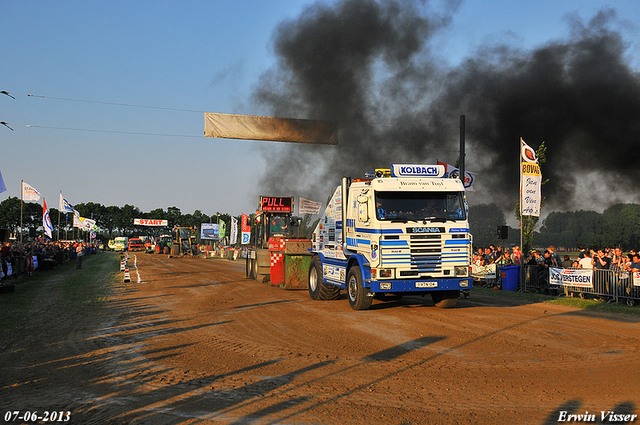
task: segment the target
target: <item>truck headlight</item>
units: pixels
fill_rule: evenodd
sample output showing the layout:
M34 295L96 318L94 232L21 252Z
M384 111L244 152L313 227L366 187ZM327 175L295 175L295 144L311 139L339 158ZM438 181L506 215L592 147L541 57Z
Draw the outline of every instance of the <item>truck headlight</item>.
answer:
M393 278L394 270L392 269L380 269L379 268L378 273L379 278Z
M455 275L458 276L468 276L468 267L466 266L458 266L456 267L455 268Z
M467 280L460 280L459 283L459 287L463 288L463 287L465 288L469 286L469 284Z
M392 285L391 282L381 282L380 285L380 289L383 290L391 290Z

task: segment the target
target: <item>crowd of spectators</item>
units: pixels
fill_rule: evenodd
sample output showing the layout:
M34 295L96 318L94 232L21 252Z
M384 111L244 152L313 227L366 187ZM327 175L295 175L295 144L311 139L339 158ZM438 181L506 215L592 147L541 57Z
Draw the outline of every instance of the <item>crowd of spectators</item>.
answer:
M473 256L473 263L477 266L486 266L491 264L495 264L499 267L504 266L518 265L522 264L522 254L519 246L514 246L509 252L509 249L502 246L497 247L493 244L486 248L479 247Z
M68 261L75 260L79 252L85 254L89 254L98 252L98 246L95 244L90 244L82 242L66 241L45 241L36 239L23 242L13 240L1 243L0 254L0 280L6 281L24 276L30 276L37 270L49 270Z
M524 264L529 265L536 265L546 268L578 268L636 272L640 272L640 252L632 249L628 254L624 254L620 246L613 249L609 247L585 249L584 245L578 245L579 255L573 259L567 255L560 257L554 246L549 246L541 254L539 250L532 249L527 260L523 260L519 246L515 246L510 250L501 246L490 245L486 248L479 248L474 252L473 261L477 266L484 266L495 263L498 267Z

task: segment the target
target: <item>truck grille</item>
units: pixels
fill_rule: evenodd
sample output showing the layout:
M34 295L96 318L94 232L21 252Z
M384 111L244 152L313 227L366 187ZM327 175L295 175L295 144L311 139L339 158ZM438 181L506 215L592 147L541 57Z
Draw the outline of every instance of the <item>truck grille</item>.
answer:
M449 239L440 234L404 235L400 237L393 235L384 236L380 242L381 246L381 267L392 267L397 269L397 276L402 278L449 275L451 268L456 265L464 265L468 260L468 239ZM443 264L446 264L447 269L443 271Z

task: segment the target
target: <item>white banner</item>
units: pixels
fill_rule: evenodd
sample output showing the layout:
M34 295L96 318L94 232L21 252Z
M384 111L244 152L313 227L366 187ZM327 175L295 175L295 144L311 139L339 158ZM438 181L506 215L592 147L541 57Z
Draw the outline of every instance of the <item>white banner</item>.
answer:
M95 228L96 226L96 221L88 218L81 217L77 214L74 213L73 223L73 227L76 227L85 230L91 230Z
M22 182L22 200L25 201L39 201L39 200L41 196L39 192L34 188L23 181Z
M152 219L143 219L135 218L134 221L134 225L156 226L168 226L168 220Z
M306 214L311 214L315 215L319 214L322 204L321 202L316 202L305 199L306 198L299 197L299 215Z
M235 217L231 217L231 225L230 240L229 245L233 245L237 243L238 229L238 221Z
M640 287L640 272L632 272L633 274L633 286Z
M550 284L555 285L569 286L585 288L593 288L593 269L571 269L549 268L550 274L549 280Z
M542 181L541 170L534 150L525 143L521 137L521 186L520 190L521 194L520 198L521 216L540 216L541 194L541 187Z
M484 266L479 266L475 264L472 264L472 271L471 275L476 278L497 279L497 271L496 264L491 264Z

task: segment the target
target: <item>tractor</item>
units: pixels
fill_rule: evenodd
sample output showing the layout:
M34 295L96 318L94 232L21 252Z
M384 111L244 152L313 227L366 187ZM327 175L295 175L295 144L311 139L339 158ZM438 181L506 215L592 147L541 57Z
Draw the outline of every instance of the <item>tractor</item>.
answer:
M175 227L172 232L172 241L170 249L170 253L172 257L189 255L190 256L194 256L198 255L198 249L196 241L196 230L195 225L191 227Z

